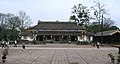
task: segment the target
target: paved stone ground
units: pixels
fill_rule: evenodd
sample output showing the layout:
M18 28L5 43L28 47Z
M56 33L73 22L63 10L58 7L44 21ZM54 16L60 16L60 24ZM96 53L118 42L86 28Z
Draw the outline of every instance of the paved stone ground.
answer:
M27 46L25 50L23 52L21 46L22 45L18 45L18 47L15 47L11 46L9 50L9 54L7 58L7 61L4 63L1 62L2 61L0 57L0 63L1 64L112 64L110 63L110 59L107 55L108 53L112 53L116 55L118 51L118 49L117 48L109 47L100 47L100 49L98 49L95 47L90 46L86 45L82 45L78 46L73 44L63 44L65 45L56 44L50 45L52 44L48 45L25 45ZM2 55L2 50L4 49L0 48L0 55Z

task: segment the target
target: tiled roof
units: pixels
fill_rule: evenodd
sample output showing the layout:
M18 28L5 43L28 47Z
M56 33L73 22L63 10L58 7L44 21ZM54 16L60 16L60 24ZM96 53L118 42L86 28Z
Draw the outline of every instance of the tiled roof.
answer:
M120 31L116 30L112 30L108 31L104 31L103 34L103 36L108 36L112 35L116 33L120 33ZM94 35L96 36L101 36L102 33L100 32L99 32Z
M85 30L85 28L81 26L79 26L74 22L40 22L42 21L38 22L38 25L36 25L28 29L42 30L40 29L45 30Z

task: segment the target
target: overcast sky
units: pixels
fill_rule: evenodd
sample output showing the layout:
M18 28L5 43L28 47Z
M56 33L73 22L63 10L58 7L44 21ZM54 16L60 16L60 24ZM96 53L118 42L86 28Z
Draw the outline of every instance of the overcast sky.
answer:
M0 12L5 13L12 13L16 15L17 15L20 10L22 10L26 12L28 16L29 15L31 17L32 21L32 25L36 25L38 20L45 21L45 20L54 21L58 20L61 21L68 21L70 16L72 13L71 14L71 9L74 5L78 5L80 2L83 6L84 5L89 7L94 5L94 2L92 1L99 1L103 4L106 4L106 8L110 10L109 11L110 17L116 22L115 26L116 24L120 29L120 20L119 22L120 18L120 0L0 0Z

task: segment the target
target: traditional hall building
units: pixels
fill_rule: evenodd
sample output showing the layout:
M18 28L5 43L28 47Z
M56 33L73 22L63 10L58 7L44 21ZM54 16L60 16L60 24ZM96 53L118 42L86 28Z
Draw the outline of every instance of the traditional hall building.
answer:
M80 41L89 41L89 42L93 40L92 36L87 33L84 27L77 25L77 23L73 22L58 22L60 21L52 22L48 21L46 22L38 21L38 24L34 26L27 29L29 32L27 32L23 34L22 34L21 38L22 40L26 40L33 41L33 40L40 41L44 41L56 43L70 43Z
M93 37L93 42L100 42L102 44L120 44L120 31L118 30L112 30L108 31L103 31L102 33L100 32L96 33Z

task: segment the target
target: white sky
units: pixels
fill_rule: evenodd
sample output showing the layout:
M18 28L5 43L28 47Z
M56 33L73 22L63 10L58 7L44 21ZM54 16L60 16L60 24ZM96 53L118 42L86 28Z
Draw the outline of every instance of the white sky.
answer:
M5 13L12 13L17 15L20 10L24 10L27 14L28 15L31 17L32 21L32 25L38 24L37 23L38 20L44 21L47 20L52 21L50 20L55 21L57 20L62 21L60 20L64 21L68 21L70 16L72 13L71 14L71 9L74 5L78 5L80 3L83 5L90 7L90 6L94 6L94 5L93 1L101 1L102 4L106 4L106 8L109 9L109 13L111 18L116 22L115 25L117 25L120 29L120 20L119 22L120 16L120 0L4 0L0 0L0 12Z

